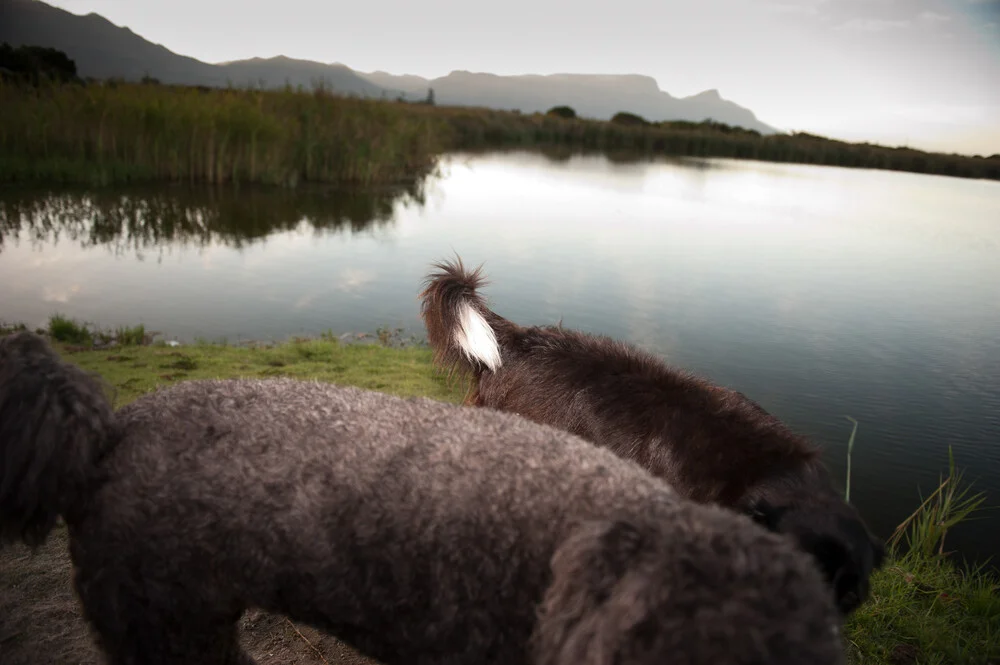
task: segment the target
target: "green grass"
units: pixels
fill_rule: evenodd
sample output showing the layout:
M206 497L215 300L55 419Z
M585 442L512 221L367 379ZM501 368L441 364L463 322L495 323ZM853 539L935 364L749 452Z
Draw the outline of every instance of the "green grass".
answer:
M967 568L939 555L925 556L916 550L903 553L893 552L884 567L873 576L870 599L851 616L845 629L850 663L915 663L931 665L958 664L983 665L1000 658L1000 578L984 566Z
M986 498L983 492L972 493L956 466L950 447L948 474L940 479L938 486L894 531L887 540L887 563L871 577L871 598L848 620L847 627L849 663L875 663L944 665L949 664L985 665L1000 658L1000 577L984 563L974 567L961 566L948 556L944 545L948 531L980 511ZM845 416L853 425L848 445L847 484L845 499L849 501L851 458L859 423L849 416Z
M93 333L89 330L87 326L60 314L55 314L49 319L48 331L49 335L55 340L59 342L74 344L78 345L89 344L93 343Z
M124 346L134 346L143 345L147 340L147 334L144 325L140 325L131 327L124 326L120 326L115 329L114 338L118 343Z
M153 336L147 333L144 325L130 326L119 326L112 330L103 330L60 314L55 314L49 319L47 332L53 340L68 344L90 346L138 346L150 343ZM20 329L26 329L21 323ZM5 330L0 326L0 333Z
M0 337L17 332L27 330L27 326L22 323L8 323L0 319Z
M1000 179L1000 156L972 157L833 140L805 133L769 136L715 122L648 122L624 111L608 122L541 113L525 114L495 110L345 98L322 91L226 89L104 82L29 86L0 81L0 107L5 110L0 129L0 181L103 184L139 181L176 181L222 183L258 183L292 186L304 182L372 185L418 180L431 171L441 153L456 151L484 151L514 148L598 152L618 157L687 156L749 159L908 171L964 177Z
M82 350L62 348L68 358L82 367L101 375L113 391L116 408L139 396L158 387L189 379L287 376L346 384L406 396L425 396L452 402L460 402L464 394L433 369L430 350L423 346L390 347L382 344L345 344L332 337L317 339L294 339L280 344L241 346L205 342L173 348L161 343L104 350Z
M952 451L949 446L949 474L942 478L936 490L929 495L911 515L899 525L890 538L890 543L897 544L905 537L908 550L915 551L926 557L945 554L945 541L948 531L960 523L968 521L974 513L980 510L986 498L982 493L969 494L972 488L963 484L964 473L956 468Z
M850 663L885 665L983 665L1000 660L1000 579L991 569L964 566L949 556L943 545L948 530L981 509L982 493L971 494L951 458L948 472L938 487L889 538L887 562L872 578L871 598L848 620L845 632ZM98 350L79 345L56 343L56 348L74 363L103 377L111 389L116 408L156 388L187 379L287 376L352 385L403 396L424 396L455 403L462 401L462 385L452 385L433 367L429 348L402 343L398 331L383 328L375 336L376 344L343 344L331 335L268 345L234 346L212 342L173 347L158 343ZM21 325L0 325L0 333L23 329Z

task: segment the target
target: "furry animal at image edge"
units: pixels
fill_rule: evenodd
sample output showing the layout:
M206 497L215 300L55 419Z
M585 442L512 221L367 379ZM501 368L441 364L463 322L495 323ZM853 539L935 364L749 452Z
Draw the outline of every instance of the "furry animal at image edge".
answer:
M841 618L815 566L788 541L731 512L685 500L640 467L565 432L504 413L290 378L187 381L152 392L113 413L98 383L31 332L0 338L0 542L39 545L61 515L68 527L75 591L109 665L253 663L238 643L236 624L245 608L256 607L324 630L385 664L679 665L842 665Z
M466 404L517 413L531 420L563 429L636 462L694 501L718 504L746 514L773 531L791 535L820 565L844 615L850 614L868 597L870 574L884 563L884 543L870 532L858 512L837 493L815 447L746 396L671 367L657 357L624 342L554 326L520 326L491 311L479 291L485 282L481 268L468 271L458 259L434 264L421 293L421 312L437 366L471 380Z

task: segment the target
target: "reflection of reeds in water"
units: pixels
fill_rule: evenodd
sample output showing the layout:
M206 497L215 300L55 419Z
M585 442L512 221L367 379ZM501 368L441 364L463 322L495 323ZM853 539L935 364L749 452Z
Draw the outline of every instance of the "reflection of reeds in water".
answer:
M365 191L302 187L294 191L274 188L192 186L116 189L41 191L7 191L0 195L0 253L6 243L23 239L41 245L68 239L85 247L104 246L119 254L173 246L220 244L240 248L272 234L308 227L318 234L348 232L353 234L382 229L391 224L397 203L424 203L423 180L404 186Z

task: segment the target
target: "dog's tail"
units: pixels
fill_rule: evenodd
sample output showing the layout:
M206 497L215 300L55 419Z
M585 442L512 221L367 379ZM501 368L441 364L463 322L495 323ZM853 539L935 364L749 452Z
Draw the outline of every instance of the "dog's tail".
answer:
M486 371L496 371L502 364L501 344L498 337L515 325L488 309L483 298L476 291L486 283L480 268L470 271L465 270L460 258L452 262L446 261L433 264L437 270L428 276L425 288L421 294L421 314L427 330L429 343L433 349L435 363L450 370L479 376Z
M0 339L0 545L18 540L34 548L42 543L55 525L57 518L81 510L97 477L97 464L109 445L114 418L112 408L98 381L77 367L63 361L42 337L30 332L20 332Z

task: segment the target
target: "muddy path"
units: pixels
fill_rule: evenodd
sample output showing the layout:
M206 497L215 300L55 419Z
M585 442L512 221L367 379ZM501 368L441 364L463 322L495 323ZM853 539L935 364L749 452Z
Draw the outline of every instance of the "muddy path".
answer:
M33 554L26 546L14 545L0 549L0 662L4 665L104 665L103 659L95 646L81 615L79 604L71 585L71 571L65 527L59 526L52 533L46 543ZM261 665L378 665L337 640L306 626L291 623L283 617L251 610L240 621L241 642Z

